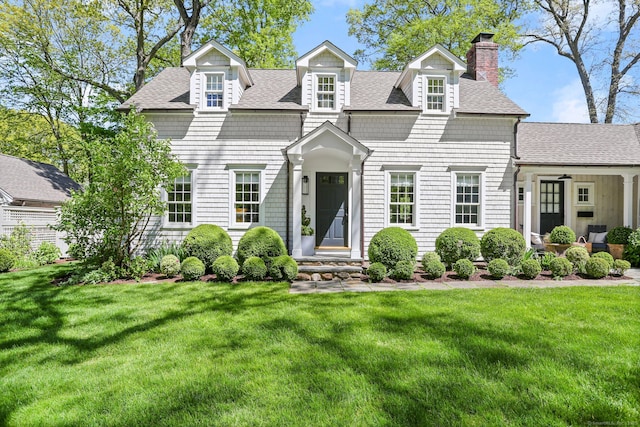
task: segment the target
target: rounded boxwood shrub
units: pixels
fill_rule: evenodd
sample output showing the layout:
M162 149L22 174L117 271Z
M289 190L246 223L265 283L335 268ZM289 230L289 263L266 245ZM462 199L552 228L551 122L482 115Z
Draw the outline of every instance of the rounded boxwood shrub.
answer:
M606 239L608 243L613 244L620 244L625 245L628 243L629 237L633 231L632 229L628 227L619 226L611 229L607 234Z
M269 269L272 259L287 254L286 248L282 239L278 233L272 229L264 226L260 226L249 230L242 236L238 244L237 255L238 261L241 265L251 256L261 257Z
M258 281L262 281L267 276L268 270L262 258L253 256L248 258L245 261L242 266L242 272L247 280L251 280Z
M618 259L614 261L614 269L616 274L620 275L624 275L624 274L627 270L631 268L631 266L630 262L625 260L619 259Z
M12 253L8 249L0 248L0 273L4 272L8 272L14 265L16 260Z
M443 231L436 240L436 251L444 264L450 266L460 259L466 259L472 262L480 255L480 242L475 232L467 228L461 227L453 227Z
M565 253L565 257L573 264L575 269L583 274L587 261L591 258L586 248L579 246L571 246Z
M524 237L516 230L508 228L494 228L483 235L480 243L481 253L486 262L490 262L495 259L502 259L512 266L519 264L523 257L526 249L526 243Z
M501 279L505 276L509 274L510 270L509 263L503 259L498 258L490 261L488 264L487 268L492 277L497 279Z
M585 266L585 271L588 276L595 279L599 279L604 277L608 275L610 271L610 267L607 261L602 258L595 257L588 260Z
M537 277L541 273L542 269L540 264L537 260L533 259L529 259L522 261L521 266L522 275L527 279L533 279Z
M610 269L614 268L614 259L612 255L606 252L599 252L592 255L591 258L598 258L603 259L607 262Z
M570 227L562 225L563 226L556 226L551 232L549 238L551 243L564 244L570 244L576 241L576 236L574 231Z
M231 255L233 250L232 242L227 232L219 226L211 224L202 224L197 226L189 232L183 241L182 245L187 257L192 256L199 259L209 268L218 257L225 255Z
M453 269L459 277L466 280L474 274L476 270L474 264L468 259L464 258L454 262Z
M383 280L387 275L387 269L385 265L379 262L374 262L368 267L366 272L368 277L371 282L379 282Z
M368 251L368 256L371 263L379 262L385 265L389 269L393 269L399 261L408 261L415 264L417 253L417 244L414 237L406 230L399 227L388 227L377 232L372 238L369 244Z
M412 278L414 272L415 262L403 260L397 262L392 271L392 277L397 280L408 280Z
M160 266L160 272L166 276L170 278L175 276L180 273L181 268L181 264L179 258L174 255L170 254L165 256L161 259Z
M567 259L563 257L558 257L553 259L550 263L550 270L554 278L561 278L567 276L573 272L573 264Z
M224 255L216 259L212 265L212 270L216 277L218 281L229 282L233 281L233 278L238 274L239 268L239 264L232 256L228 255Z
M186 258L182 263L181 268L181 272L183 279L188 281L197 280L201 278L205 273L205 268L204 264L201 260L196 257L191 256Z
M298 266L295 260L291 256L287 255L281 255L272 259L272 263L269 269L269 273L273 280L283 280L291 282L291 281L295 280L298 274Z
M423 270L426 276L431 279L435 279L440 278L444 274L446 270L445 265L441 261L440 257L437 253L433 252L426 252L423 256L422 260L422 264Z

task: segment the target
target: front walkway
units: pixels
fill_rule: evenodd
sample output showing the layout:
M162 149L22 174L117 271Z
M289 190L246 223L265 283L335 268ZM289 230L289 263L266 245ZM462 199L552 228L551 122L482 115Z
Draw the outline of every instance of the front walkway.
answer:
M306 281L292 282L289 293L298 294L323 293L350 292L358 292L428 290L476 289L489 288L553 288L579 286L606 287L617 286L640 286L640 269L631 269L625 273L629 280L542 280L472 281L432 282L408 283L369 283L357 280Z

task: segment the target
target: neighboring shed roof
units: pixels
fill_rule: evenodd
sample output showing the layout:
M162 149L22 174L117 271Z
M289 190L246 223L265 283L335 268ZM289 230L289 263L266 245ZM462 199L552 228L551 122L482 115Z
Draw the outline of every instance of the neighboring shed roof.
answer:
M518 126L517 143L518 164L525 165L570 165L593 166L640 166L640 125L596 124L554 123L531 123L523 122Z
M301 105L300 87L296 83L296 70L282 70L250 69L254 84L245 90L238 104L232 105L230 109L285 110L296 110L307 111L307 107ZM356 71L351 82L351 105L344 108L349 111L421 111L420 107L413 107L403 92L399 89L393 88L400 72L368 71ZM142 88L119 108L126 109L133 105L144 110L193 110L195 106L189 104L189 73L185 68L166 68L149 83ZM499 90L487 82L477 82L464 75L460 80L460 107L456 111L460 113L526 116L527 113L510 100Z
M0 155L0 190L6 193L15 201L34 201L58 203L62 202L69 198L72 190L79 190L80 186L74 181L54 166L47 164L1 154Z

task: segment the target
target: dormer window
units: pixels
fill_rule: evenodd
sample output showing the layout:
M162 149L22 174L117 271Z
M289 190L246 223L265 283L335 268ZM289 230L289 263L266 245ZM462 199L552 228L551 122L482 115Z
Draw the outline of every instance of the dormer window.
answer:
M316 107L319 109L331 110L335 109L336 88L335 75L317 75L316 98Z
M205 76L206 78L204 98L206 108L223 108L224 90L224 73L213 73L211 74L206 74Z
M435 112L444 112L446 107L445 102L445 91L446 83L444 78L440 77L427 77L426 92L426 105L425 107L426 111Z

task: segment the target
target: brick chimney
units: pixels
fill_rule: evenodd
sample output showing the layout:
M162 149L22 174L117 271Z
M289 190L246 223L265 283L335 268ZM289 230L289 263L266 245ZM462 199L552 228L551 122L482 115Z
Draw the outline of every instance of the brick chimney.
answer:
M498 85L498 44L492 41L494 34L488 33L481 33L473 39L472 46L466 55L467 61L467 72L474 79L478 81L487 81L497 87Z

